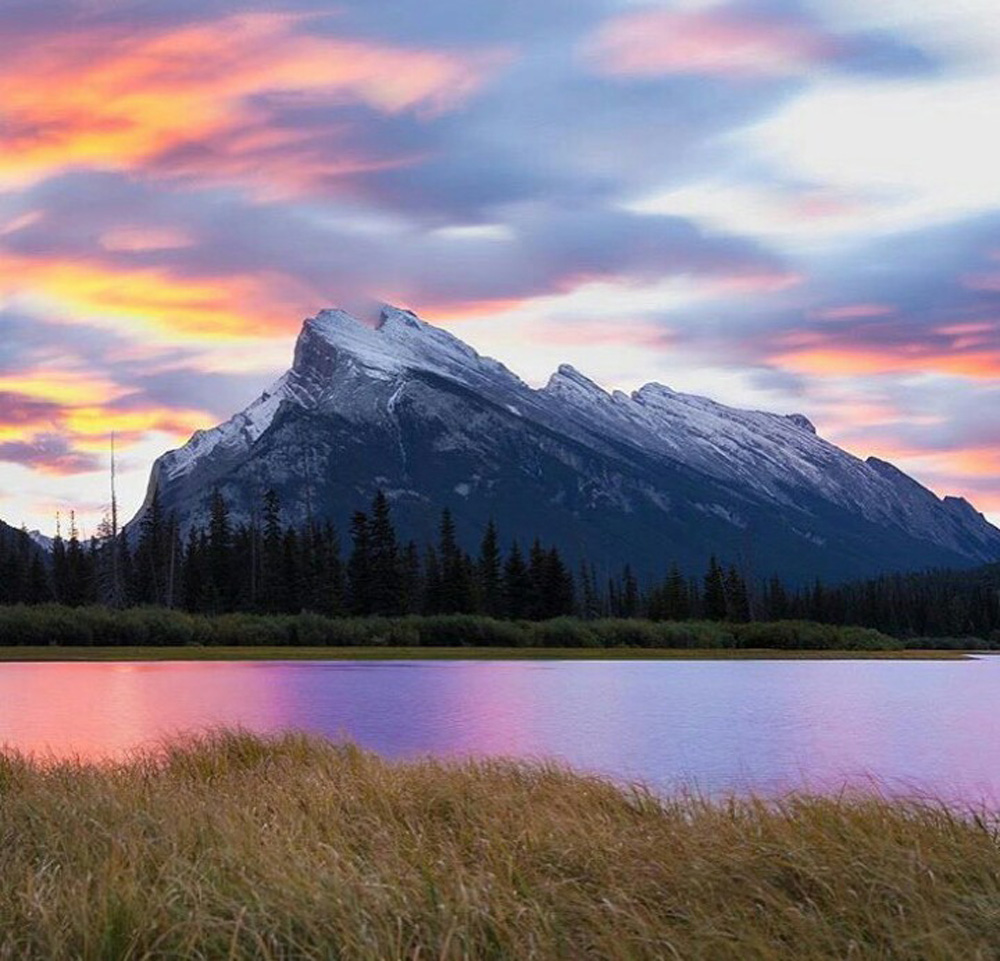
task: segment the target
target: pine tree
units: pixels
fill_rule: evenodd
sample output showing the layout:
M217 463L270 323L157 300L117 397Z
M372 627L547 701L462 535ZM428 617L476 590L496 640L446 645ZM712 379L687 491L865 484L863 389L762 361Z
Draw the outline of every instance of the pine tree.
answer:
M422 613L424 600L424 587L422 576L419 550L415 541L411 540L406 544L401 557L401 600L403 614L417 614Z
M438 551L441 568L441 613L470 613L474 606L474 592L472 574L472 564L458 545L455 527L450 510L446 508L442 511L440 527Z
M65 596L63 602L70 606L81 606L91 601L90 590L89 562L81 544L74 511L70 515L70 537L66 548L65 563Z
M724 573L715 556L711 555L709 566L704 579L703 602L703 615L708 620L720 621L725 620L727 614L726 595Z
M435 614L442 613L445 608L445 599L443 595L443 586L441 564L436 550L433 545L428 545L425 550L423 586L423 597L421 605L422 614Z
M258 594L260 609L267 613L275 613L285 610L286 606L282 582L283 536L280 501L277 493L273 488L266 491L263 501L262 518L263 523Z
M784 586L780 578L774 576L769 580L766 597L767 618L773 620L782 620L788 616L789 602Z
M140 604L163 604L165 592L164 562L165 558L165 534L162 504L158 488L154 488L151 498L139 526L139 536L134 559L134 586L132 592L133 599Z
M504 565L503 584L504 613L507 618L514 620L520 620L529 618L532 599L532 582L519 545L515 540L512 545Z
M232 609L235 592L231 568L232 554L232 533L228 506L219 489L215 488L211 495L208 540L208 603L213 612L224 612Z
M307 598L307 587L303 576L304 560L302 545L303 539L294 528L288 527L284 533L282 540L282 553L281 576L284 611L291 614L302 612Z
M627 618L634 618L639 615L640 601L638 584L630 565L626 564L623 570L621 596L621 616Z
M402 597L401 568L396 534L392 523L390 505L385 495L380 489L373 500L370 526L370 592L372 613L383 615L397 615L403 610Z
M597 584L596 573L593 566L585 561L580 564L580 581L582 596L582 616L586 619L593 619L599 617L603 612L603 607Z
M339 537L332 523L327 522L319 533L316 549L318 560L318 592L315 602L315 609L324 614L335 616L344 613L344 575L340 552Z
M372 614L373 602L371 587L372 576L371 565L371 536L368 515L361 511L357 511L352 516L350 533L352 544L352 549L347 568L348 609L354 616L365 616Z
M478 591L479 609L489 617L501 617L503 607L502 586L502 560L497 529L494 522L491 518L485 530L476 567L476 580Z
M746 584L736 567L731 565L725 577L726 608L728 620L739 623L747 623L750 619L750 611L749 596Z
M667 577L665 592L665 605L667 619L674 621L684 621L689 619L692 613L691 609L689 588L685 578L678 565L674 562Z
M544 581L546 602L544 614L547 618L573 615L575 608L575 586L573 576L564 563L557 549L553 547L546 554Z
M546 618L548 605L548 600L546 596L546 586L547 554L538 538L533 541L529 554L528 562L529 598L527 608L527 618L533 620L542 620Z
M52 564L53 598L57 603L63 604L67 603L66 597L67 589L67 573L66 546L61 534L61 523L58 513L56 519L56 533L52 547Z

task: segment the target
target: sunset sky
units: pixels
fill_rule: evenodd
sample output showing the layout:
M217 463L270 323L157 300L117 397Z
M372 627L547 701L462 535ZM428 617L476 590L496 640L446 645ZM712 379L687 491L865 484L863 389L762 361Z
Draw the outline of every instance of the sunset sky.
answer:
M632 2L625 0L2 0L0 18L0 519L53 533L55 511L77 510L83 532L91 533L106 506L108 434L118 433L123 513L139 506L153 457L243 407L287 367L302 318L367 296L408 306L539 384L559 362L570 362L606 386L632 389L651 379L732 404L808 414L822 435L856 453L890 459L939 493L960 494L1000 522L1000 12L998 0L791 0Z

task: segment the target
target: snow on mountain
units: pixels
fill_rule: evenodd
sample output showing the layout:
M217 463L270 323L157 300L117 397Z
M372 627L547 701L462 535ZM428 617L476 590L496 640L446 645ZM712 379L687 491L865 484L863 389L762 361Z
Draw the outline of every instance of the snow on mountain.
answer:
M873 457L864 462L820 437L806 416L740 410L653 383L630 394L605 390L569 365L561 366L542 389L532 389L501 364L406 310L384 305L373 327L342 310L326 310L304 322L291 369L242 413L158 459L149 485L186 521L203 519L209 491L219 485L245 516L268 485L281 490L287 512L298 515L318 507L341 520L380 487L389 490L413 531L430 532L431 516L453 500L472 528L492 515L521 537L542 534L576 543L579 556L612 560L643 554L650 568L667 553L694 563L712 550L727 557L750 544L768 570L806 563L834 576L907 566L971 563L1000 558L1000 532L963 500L938 497L893 466Z

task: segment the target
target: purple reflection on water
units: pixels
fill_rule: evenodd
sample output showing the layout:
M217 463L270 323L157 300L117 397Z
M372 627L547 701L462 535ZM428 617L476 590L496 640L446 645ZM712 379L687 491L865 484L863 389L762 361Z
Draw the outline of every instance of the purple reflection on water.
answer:
M1000 658L964 661L512 661L0 664L0 742L26 751L93 758L117 755L172 733L228 724L263 732L295 728L354 740L389 757L487 755L560 759L580 769L645 781L663 790L689 785L709 793L752 791L773 794L796 788L830 790L875 779L884 790L993 804L1000 795Z

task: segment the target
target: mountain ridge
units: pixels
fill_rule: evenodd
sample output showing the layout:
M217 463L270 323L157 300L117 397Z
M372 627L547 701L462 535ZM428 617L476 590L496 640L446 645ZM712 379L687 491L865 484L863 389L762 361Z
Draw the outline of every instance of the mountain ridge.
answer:
M248 518L266 487L278 489L290 519L301 520L312 509L344 524L351 509L362 506L377 487L385 488L402 514L408 534L427 537L433 529L432 515L447 505L473 530L491 516L522 540L537 534L576 542L576 556L609 564L627 560L652 573L658 558L694 564L708 554L758 553L767 572L788 568L844 577L915 566L967 565L1000 559L1000 532L961 498L941 498L885 460L857 458L820 437L807 417L737 409L652 382L629 394L605 389L570 365L561 365L542 388L531 388L507 367L408 311L384 304L373 326L340 309L325 310L303 322L290 370L242 412L158 459L151 474L147 505L154 489L186 526L204 519L209 491L218 486L231 499L236 517Z

